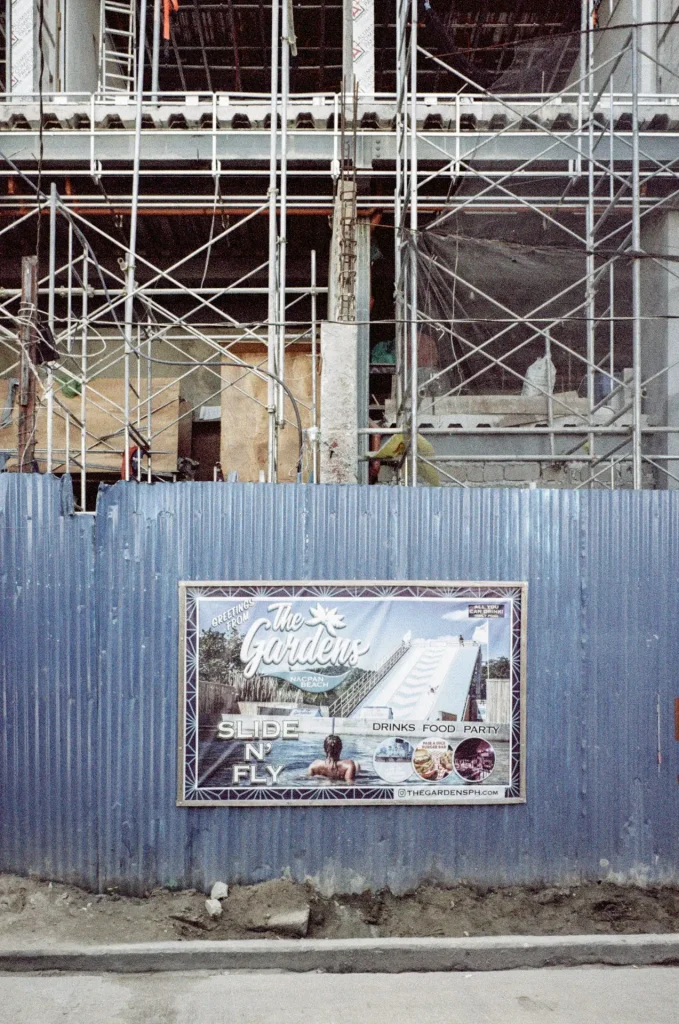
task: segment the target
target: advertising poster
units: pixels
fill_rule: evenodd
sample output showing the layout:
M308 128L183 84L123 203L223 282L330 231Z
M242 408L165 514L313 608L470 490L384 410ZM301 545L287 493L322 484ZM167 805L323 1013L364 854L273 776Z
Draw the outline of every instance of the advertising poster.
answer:
M524 801L526 583L364 582L180 583L179 756L178 804L185 806L282 804L424 804L515 803Z

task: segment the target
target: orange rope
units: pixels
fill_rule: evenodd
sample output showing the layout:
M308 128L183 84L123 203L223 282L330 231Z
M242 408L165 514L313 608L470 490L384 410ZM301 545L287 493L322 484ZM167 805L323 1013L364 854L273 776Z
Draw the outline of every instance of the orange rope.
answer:
M163 39L169 42L170 36L170 10L177 12L179 7L178 0L163 0Z

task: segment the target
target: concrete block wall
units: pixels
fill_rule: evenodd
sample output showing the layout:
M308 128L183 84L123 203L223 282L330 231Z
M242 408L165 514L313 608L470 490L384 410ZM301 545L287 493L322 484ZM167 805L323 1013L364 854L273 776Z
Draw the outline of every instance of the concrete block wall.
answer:
M440 467L461 483L476 486L501 487L576 488L590 477L591 471L585 463L558 463L541 465L536 462L480 462L445 463ZM614 466L614 484L616 488L629 489L633 485L631 464ZM643 488L652 489L656 486L652 467L644 463L643 468ZM593 486L610 488L611 478L610 468L602 469L599 479L594 481ZM441 484L454 486L454 482L441 474Z

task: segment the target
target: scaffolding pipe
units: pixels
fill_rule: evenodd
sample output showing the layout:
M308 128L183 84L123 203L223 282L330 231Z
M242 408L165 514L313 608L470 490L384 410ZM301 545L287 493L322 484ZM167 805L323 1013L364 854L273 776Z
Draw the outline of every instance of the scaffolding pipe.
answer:
M403 49L405 42L403 7L407 0L397 0L396 25L396 104L395 117L396 149L394 203L394 223L395 283L394 294L396 323L395 340L396 400L399 411L403 405L403 383L402 379L404 371L403 359L404 351L403 338L404 334L403 323L404 315L402 269L402 246L403 242L402 221L402 178L403 174L402 155L404 122L401 104L404 84L403 59Z
M125 411L124 434L124 479L129 482L130 476L129 457L130 441L129 406L130 368L129 360L133 341L132 337L134 310L135 274L138 211L139 201L139 179L143 101L143 85L145 46L144 48L147 0L140 0L140 13L137 52L137 81L132 193L129 245L127 254L125 316L124 332L125 346L124 373L124 397Z
M631 243L634 256L632 263L632 308L633 410L633 489L640 489L642 485L641 416L641 299L640 277L641 267L638 255L641 249L640 226L639 136L639 102L638 98L639 78L639 45L638 0L632 0L632 157L632 236Z
M55 321L54 316L54 295L56 264L56 225L57 199L56 184L52 181L50 189L50 206L49 265L48 324L52 336L54 336ZM53 465L53 427L54 405L54 376L52 367L48 364L47 371L46 393L47 411L47 447L46 470L48 474L52 473Z
M588 418L591 427L595 402L595 308L596 300L594 242L594 170L593 155L594 151L593 56L593 35L591 31L589 12L589 0L582 5L587 8L586 33L586 62L588 98L587 105L588 153L587 169L588 195L586 214L586 298L587 390ZM594 433L590 430L588 437L589 453L594 456Z
M310 273L311 291L311 423L313 429L311 451L312 478L314 483L319 483L319 460L320 452L318 432L319 428L318 417L317 376L318 363L317 340L317 273L316 250L311 250L311 269Z
M411 486L417 486L418 368L418 325L417 320L418 290L417 245L418 217L417 200L418 196L417 115L417 23L418 16L417 5L418 0L412 0L411 15L410 44L411 48L410 59L410 136L411 140L410 163L410 230L412 257L410 261L410 299L411 377Z
M609 368L610 380L609 385L611 393L615 387L615 285L615 265L612 260L609 267L609 307L608 311L609 321L608 341L609 345ZM615 171L614 160L615 124L613 95L615 67L610 72L608 84L609 92L609 163L610 167L609 186L609 207L613 207L615 200ZM615 479L615 468L611 463L610 472L610 488L614 489ZM609 15L612 15L611 0L609 0Z
M81 345L81 392L80 415L80 496L81 512L86 510L87 443L87 431L86 427L87 415L88 345L88 290L87 292L89 259L87 250L83 249L83 260L82 279L83 283L82 300Z
M69 356L72 350L73 310L73 225L69 218L68 224L67 247L67 300L66 333L66 351ZM67 410L65 414L65 437L66 457L65 468L66 474L70 473L70 414Z
M289 18L290 10L288 0L281 0L282 19L281 90L281 144L280 167L280 206L279 229L279 283L278 364L277 374L280 380L285 381L285 338L286 310L286 270L287 248L287 131L289 87L290 29ZM285 394L281 384L277 383L277 424L279 428L285 427Z
M160 46L161 24L161 0L154 0L153 15L152 71L151 79L152 99L153 104L158 102L159 84L159 68Z
M147 456L147 482L152 483L152 381L151 336L150 332L147 332L146 350L147 360L147 379L146 383L147 389L146 408L147 430L148 449ZM150 315L147 322L151 323Z
M276 482L277 473L276 384L272 374L277 374L277 359L276 355L277 339L278 291L277 228L277 151L279 25L280 0L272 0L271 55L270 139L270 158L268 200L269 216L268 284L269 291L268 310L267 404L268 418L267 473L268 483Z

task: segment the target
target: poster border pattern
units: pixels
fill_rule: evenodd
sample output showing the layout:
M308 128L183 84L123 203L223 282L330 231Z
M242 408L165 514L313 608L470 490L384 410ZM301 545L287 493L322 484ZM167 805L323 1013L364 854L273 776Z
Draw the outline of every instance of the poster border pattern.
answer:
M388 806L470 806L526 803L526 657L527 581L373 581L350 580L328 581L234 581L179 581L179 638L177 806L189 807L264 806L341 806L349 804ZM223 786L198 788L195 768L198 740L198 599L202 596L230 598L265 597L329 598L336 597L414 598L437 597L512 600L511 663L518 666L518 672L512 671L512 715L511 730L512 774L505 796L470 800L463 797L445 799L398 799L393 785L330 787L292 786L271 788Z

